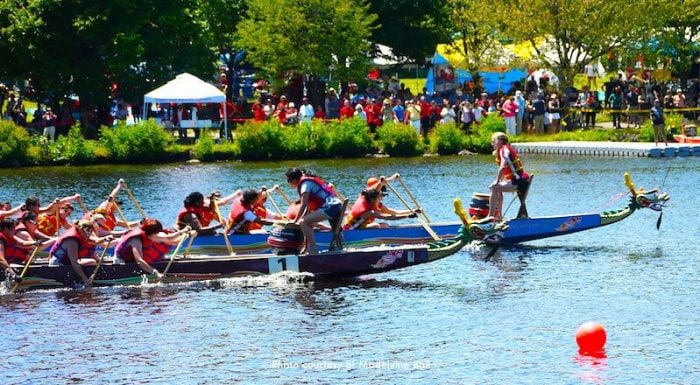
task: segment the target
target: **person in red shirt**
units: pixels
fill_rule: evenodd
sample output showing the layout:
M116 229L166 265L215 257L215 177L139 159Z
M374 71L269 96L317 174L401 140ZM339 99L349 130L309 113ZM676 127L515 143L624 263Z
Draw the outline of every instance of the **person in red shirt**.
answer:
M432 111L432 107L430 103L426 100L425 96L421 96L420 101L420 112L421 130L422 136L426 136L430 128L431 122Z
M340 118L341 120L346 119L350 119L354 117L354 114L355 110L351 105L351 104L350 100L346 99L344 99L343 105L340 110Z

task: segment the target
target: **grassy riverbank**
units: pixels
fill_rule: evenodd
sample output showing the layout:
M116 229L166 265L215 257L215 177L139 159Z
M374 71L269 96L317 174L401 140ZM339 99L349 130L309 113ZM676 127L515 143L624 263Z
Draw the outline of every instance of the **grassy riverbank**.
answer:
M410 126L391 123L381 126L373 134L361 118L327 123L315 121L307 125L284 126L275 121L243 124L235 130L233 142L221 142L205 131L194 145L177 144L174 136L153 120L145 121L133 126L101 127L99 140L88 140L83 137L79 125L72 127L68 135L59 137L54 143L41 136L30 137L25 129L7 121L0 121L0 166L5 167L36 165L158 163L196 159L204 161L239 160L246 161L267 160L336 158L356 158L370 156L410 157L426 154L453 155L464 151L482 153L491 153L490 137L493 132L506 130L501 117L491 115L468 135L454 124L437 125L425 139ZM638 129L631 128L621 130L601 129L570 131L541 135L524 134L512 138L512 142L555 141L619 141L646 142L653 141L653 130L648 122ZM680 115L669 114L669 121L679 120Z

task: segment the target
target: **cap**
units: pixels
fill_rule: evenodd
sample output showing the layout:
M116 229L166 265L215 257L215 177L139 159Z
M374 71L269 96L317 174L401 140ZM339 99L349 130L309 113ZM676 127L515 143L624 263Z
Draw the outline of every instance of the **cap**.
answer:
M99 220L106 220L105 216L101 214L97 213L96 213L92 215L91 218L92 223L96 223Z
M295 108L295 104L292 102L291 101L288 105L289 108Z
M336 90L332 87L327 91L331 92L335 92Z
M308 98L306 97L304 97L300 100L302 100L302 102L308 101Z
M379 179L375 177L369 177L366 183L367 187L372 187L378 183L379 181Z

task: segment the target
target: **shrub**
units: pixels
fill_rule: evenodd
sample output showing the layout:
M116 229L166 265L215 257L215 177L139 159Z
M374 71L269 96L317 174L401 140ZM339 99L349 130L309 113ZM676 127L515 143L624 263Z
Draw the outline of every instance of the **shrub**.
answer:
M372 150L372 138L368 126L362 118L344 119L337 123L328 123L326 132L328 133L327 153L329 157L337 157L344 158L359 157L363 156Z
M26 164L30 160L28 151L31 138L24 128L16 125L12 122L8 121L0 120L0 165L7 165Z
M478 127L482 131L489 133L489 139L491 133L498 132L505 132L505 120L496 113L489 113L486 118L481 121Z
M87 140L83 137L81 129L79 125L75 125L70 128L68 135L60 138L57 142L59 142L63 149L62 154L65 159L72 163L81 164L86 164L94 162L95 158L95 151L96 145L94 141Z
M283 158L292 158L296 159L305 158L323 158L329 156L328 148L330 139L329 127L334 123L326 123L312 120L311 124L303 124L295 126L283 126L282 128L285 148L286 152Z
M377 142L379 147L383 152L392 156L416 156L424 153L424 147L422 139L415 129L409 125L399 124L391 122L382 126L377 129Z
M235 149L237 157L243 160L261 160L272 159L274 154L276 158L284 158L287 152L284 141L283 131L281 125L276 121L269 121L261 123L247 123L239 127L236 131Z
M127 126L120 122L115 128L102 127L100 130L100 142L109 152L113 160L124 162L155 161L161 160L166 153L166 148L175 140L170 133L169 133L153 119L141 122L133 126Z
M642 142L653 142L654 140L654 134L653 125L651 120L647 120L641 125L640 129L639 140Z
M193 150L193 154L195 158L203 161L213 161L216 159L214 151L215 143L211 136L204 130L200 136L198 141L195 145Z
M442 155L447 155L456 154L466 147L464 145L467 140L466 135L453 123L450 124L439 124L433 129L429 135L430 145L430 151Z

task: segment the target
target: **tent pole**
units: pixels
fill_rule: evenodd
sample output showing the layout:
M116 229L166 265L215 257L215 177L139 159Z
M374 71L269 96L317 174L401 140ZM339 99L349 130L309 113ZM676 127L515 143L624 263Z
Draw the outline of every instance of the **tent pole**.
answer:
M227 116L227 101L225 98L224 103L224 118L223 116L224 122L224 140L228 140L228 135Z
M147 117L147 106L146 99L144 96L144 102L142 108L142 120L144 120L145 121Z

